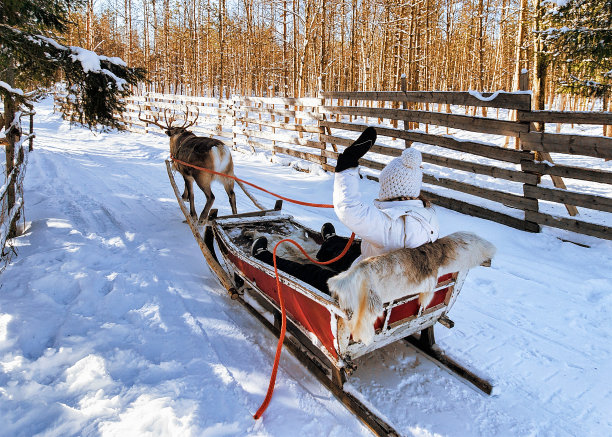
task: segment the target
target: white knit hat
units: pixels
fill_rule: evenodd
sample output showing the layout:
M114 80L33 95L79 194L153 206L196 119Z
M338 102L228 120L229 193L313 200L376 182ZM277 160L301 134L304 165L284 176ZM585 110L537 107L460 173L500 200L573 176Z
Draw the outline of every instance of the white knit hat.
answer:
M421 154L417 149L409 148L403 151L402 155L392 160L381 172L379 178L380 187L379 192L379 200L383 201L399 197L418 197L421 191L422 179L422 171L420 167L422 160Z

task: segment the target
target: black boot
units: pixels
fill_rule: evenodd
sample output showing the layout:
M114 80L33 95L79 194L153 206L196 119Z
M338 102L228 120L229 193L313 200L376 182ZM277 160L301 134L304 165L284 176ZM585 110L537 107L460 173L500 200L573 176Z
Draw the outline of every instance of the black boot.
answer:
M251 255L255 257L256 257L262 253L262 252L267 251L267 244L268 242L266 237L262 236L254 240L254 241L251 248Z
M336 236L334 225L328 222L323 224L321 230L321 235L323 239L323 241L327 241L330 237Z

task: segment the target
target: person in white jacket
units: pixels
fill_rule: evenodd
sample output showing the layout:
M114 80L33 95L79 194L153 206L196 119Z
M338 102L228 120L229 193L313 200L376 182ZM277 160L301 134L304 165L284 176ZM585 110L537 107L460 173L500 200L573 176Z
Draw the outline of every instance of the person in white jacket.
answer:
M362 239L360 259L378 255L400 248L413 248L437 240L439 233L439 226L434 210L421 196L422 173L421 166L421 154L417 149L409 148L403 151L400 157L393 159L381 172L379 178L380 187L378 199L371 204L367 204L362 201L359 189L359 174L356 166L336 173L335 177L333 197L334 210L340 221Z
M361 239L361 246L355 245L343 259L327 268L313 264L300 264L289 260L277 259L277 264L280 269L328 293L327 279L364 258L378 255L401 248L414 248L426 243L435 241L439 235L439 226L434 210L421 195L422 173L420 152L412 148L405 149L400 156L392 160L381 172L379 178L379 198L372 203L363 203L359 188L358 160L375 144L376 132L373 127L368 127L359 138L338 157L335 173L333 198L334 210L339 220ZM327 261L338 255L346 245L348 238L336 236L333 225L326 223L322 228L324 242L317 256L318 261ZM272 255L267 248L267 241L264 236L253 242L252 251L253 256L269 264L273 264Z

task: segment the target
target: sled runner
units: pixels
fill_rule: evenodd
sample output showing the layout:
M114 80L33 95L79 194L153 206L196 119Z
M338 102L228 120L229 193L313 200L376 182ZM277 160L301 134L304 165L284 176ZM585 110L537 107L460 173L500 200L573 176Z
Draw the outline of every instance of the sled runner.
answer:
M418 293L408 290L399 297L382 303L382 315L375 319L372 327L373 336L369 342L353 341L349 320L356 315L341 306L336 298L284 272L279 271L280 286L287 314L287 336L285 343L306 366L352 410L379 435L393 435L395 431L388 425L369 411L360 401L342 390L343 384L355 367L354 360L396 341L405 341L469 381L489 395L492 389L491 385L443 354L434 344L433 326L439 322L450 329L454 323L446 316L456 300L468 272L468 268L446 273L438 277L430 296L423 305ZM216 210L212 210L202 233L190 216L180 196L169 165L168 171L177 199L210 267L233 298L241 302L270 329L278 334L281 324L281 314L274 267L256 259L251 253L252 242L259 236L266 236L271 248L281 239L292 238L313 257L323 241L320 233L306 227L281 211L283 201L277 201L274 209L219 217ZM301 254L289 245L280 245L286 249L280 256L300 261Z

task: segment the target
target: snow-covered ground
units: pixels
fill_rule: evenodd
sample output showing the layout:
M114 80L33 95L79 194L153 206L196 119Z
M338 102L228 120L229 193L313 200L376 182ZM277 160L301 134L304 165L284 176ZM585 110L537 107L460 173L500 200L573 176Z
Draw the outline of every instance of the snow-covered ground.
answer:
M163 162L168 155L167 136L126 133L95 134L62 122L47 102L37 108L35 151L30 155L25 192L27 232L16 241L18 254L0 277L0 436L140 435L203 436L370 435L368 431L287 352L283 354L274 397L262 421L251 419L264 397L277 341L249 313L229 298L209 270L176 204ZM348 389L359 392L405 436L612 436L612 242L589 239L590 249L559 240L559 231L530 234L437 207L443 235L463 229L481 234L499 248L492 267L472 269L450 316L457 325L451 330L438 326L437 343L452 356L496 383L497 396L487 397L403 344L391 345L356 361L359 367L349 380ZM283 158L270 162L268 155L235 153L236 175L285 196L329 204L334 176L321 171L297 172ZM318 210L287 204L284 209L315 230L325 221L335 221L332 210ZM215 206L229 213L228 200L219 184ZM377 183L363 180L363 196L375 198ZM238 211L252 209L247 197L238 191ZM268 206L274 202L270 195L259 195ZM197 207L203 207L203 194L196 197Z

